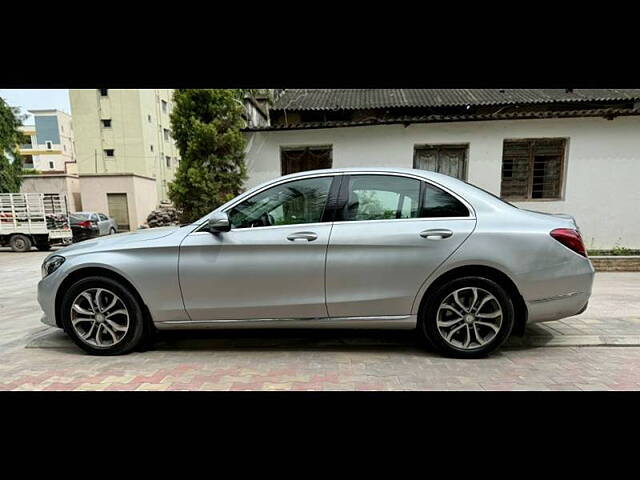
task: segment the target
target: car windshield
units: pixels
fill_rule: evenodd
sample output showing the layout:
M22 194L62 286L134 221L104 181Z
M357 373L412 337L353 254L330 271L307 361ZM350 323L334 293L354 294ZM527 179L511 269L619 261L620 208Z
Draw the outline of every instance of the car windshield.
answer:
M69 215L70 220L73 221L82 221L87 220L90 218L91 214L89 213L76 212Z

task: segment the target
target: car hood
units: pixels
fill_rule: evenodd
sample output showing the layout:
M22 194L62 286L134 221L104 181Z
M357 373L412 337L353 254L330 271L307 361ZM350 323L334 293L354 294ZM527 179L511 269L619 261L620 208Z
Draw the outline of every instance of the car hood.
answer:
M107 236L81 242L58 250L53 254L64 255L74 255L82 253L95 252L122 248L129 245L133 246L141 242L163 238L182 229L179 227L160 227L156 228L144 229L138 231Z

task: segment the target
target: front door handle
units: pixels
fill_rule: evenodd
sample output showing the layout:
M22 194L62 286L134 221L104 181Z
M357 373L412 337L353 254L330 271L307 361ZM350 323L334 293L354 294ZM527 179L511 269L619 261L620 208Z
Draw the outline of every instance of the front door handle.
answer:
M451 237L454 233L450 230L446 229L431 229L420 232L421 237L434 240L438 240Z
M313 232L309 232L305 231L306 232L298 232L291 234L287 236L287 240L294 242L298 240L305 240L310 242L315 240L319 237L318 236L317 234Z

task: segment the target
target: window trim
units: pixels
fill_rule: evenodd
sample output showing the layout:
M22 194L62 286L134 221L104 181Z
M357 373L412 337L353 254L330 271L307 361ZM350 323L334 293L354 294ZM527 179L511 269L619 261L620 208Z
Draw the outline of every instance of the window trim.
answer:
M281 181L271 183L247 196L242 198L225 208L222 212L227 213L240 203L250 199L266 190L288 183L304 180L326 177L332 177L330 186L322 218L320 222L279 225L256 227L232 228L230 232L242 231L253 230L251 231L298 226L305 226L324 225L333 223L335 216L335 208L337 193L342 180L338 174L334 173L329 173L325 174L304 176L293 178L285 178ZM205 221L195 232L201 231L207 225Z
M504 201L509 202L556 202L565 200L566 182L566 174L568 159L568 150L570 137L529 137L525 138L503 138L502 147L501 171L500 182L500 193L499 198ZM562 154L558 185L559 183L559 193L557 197L531 198L532 193L534 160L535 156L530 154L528 160L528 167L527 196L523 197L503 196L502 191L502 184L503 180L502 171L504 164L504 148L505 142L512 142L516 141L523 142L533 142L543 140L561 140L565 143Z
M458 200L466 207L469 212L469 216L457 217L426 217L404 218L381 219L361 220L335 220L335 213L334 216L334 223L345 224L352 224L367 222L380 222L417 221L454 220L475 220L476 216L475 211L469 202L456 193L436 182L426 178L403 173L389 172L368 172L352 172L344 173L343 176L349 177L353 176L372 175L394 176L410 178L420 181L419 204L418 209L421 210L424 196L425 184L429 184L449 194ZM335 207L336 213L344 207L347 200L347 188L350 182L343 180L338 200Z
M339 207L339 198L335 199L336 203L331 205L333 212L333 220L315 223L295 224L310 226L338 223L343 224L369 222L385 222L392 221L397 222L421 220L426 221L471 220L477 220L476 212L472 205L464 198L444 185L423 176L402 172L363 170L338 171L322 173L312 173L306 174L302 172L298 173L293 177L289 176L281 177L277 180L264 185L251 193L241 194L222 209L215 209L206 216L202 223L196 225L194 229L190 234L209 233L208 231L203 231L210 216L218 212L226 213L240 203L272 187L285 183L298 180L330 176L334 177L331 189L335 186L341 187L344 176L355 175L377 175L396 176L412 178L432 185L439 188L453 196L466 206L470 214L466 217L427 217L403 219L390 219L335 222L335 213ZM281 228L292 226L292 224L263 227L257 227L261 229ZM332 199L332 190L330 189L326 212ZM233 229L229 231L252 230L256 229Z

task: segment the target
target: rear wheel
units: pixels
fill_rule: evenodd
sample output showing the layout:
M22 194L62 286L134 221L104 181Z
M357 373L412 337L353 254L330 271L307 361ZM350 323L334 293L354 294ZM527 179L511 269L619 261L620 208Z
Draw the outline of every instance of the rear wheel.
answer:
M514 322L514 307L509 295L504 288L491 279L475 276L452 280L443 285L427 299L421 311L419 330L430 345L443 354L459 358L478 358L483 357L499 348L509 338Z
M89 353L96 355L116 355L128 353L135 348L142 340L145 332L143 315L140 304L134 295L125 287L118 282L109 278L96 276L79 280L68 289L63 299L62 306L62 323L65 330L77 345Z
M31 250L32 244L31 239L27 236L20 234L16 234L11 237L10 242L10 246L14 252L22 253L27 252Z

